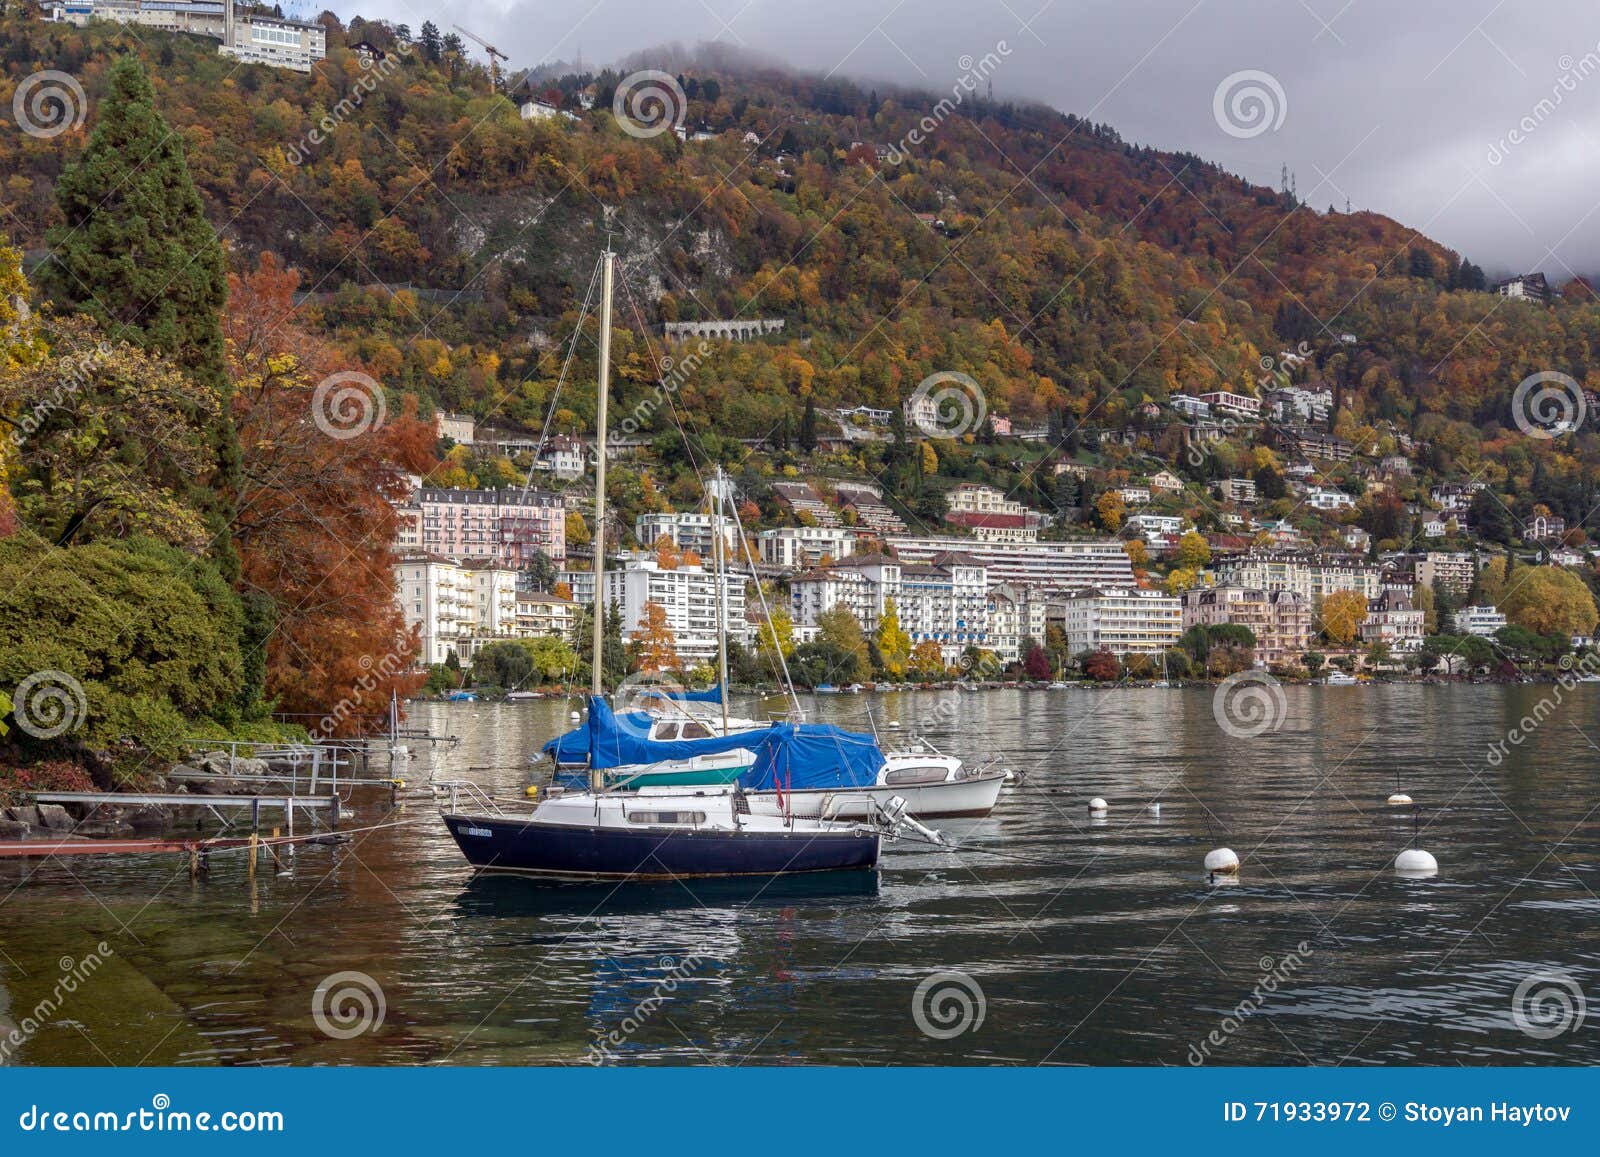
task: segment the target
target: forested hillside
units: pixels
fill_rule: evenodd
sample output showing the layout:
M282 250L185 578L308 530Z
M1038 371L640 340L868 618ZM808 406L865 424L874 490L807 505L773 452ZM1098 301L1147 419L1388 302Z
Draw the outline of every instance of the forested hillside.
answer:
M658 376L660 321L739 317L784 318L783 337L718 348L696 364L681 398L721 434L760 437L794 429L804 404L896 406L927 373L964 370L982 385L991 411L1064 433L1124 426L1142 403L1223 386L1253 392L1265 358L1305 341L1314 355L1290 373L1338 391L1340 431L1358 440L1407 433L1423 440L1439 474L1477 470L1530 503L1536 454L1543 486L1568 490L1574 506L1592 489L1572 456L1594 457L1586 438L1541 445L1503 437L1513 386L1534 371L1561 370L1593 388L1600 307L1581 281L1548 308L1511 305L1485 292L1480 268L1385 216L1303 206L1289 194L1247 184L1198 158L1129 145L1114 130L1047 109L968 99L915 145L905 143L938 98L719 62L679 70L689 99L684 123L716 134L709 140L630 136L610 112L617 74L539 76L524 90L573 114L525 121L480 68L432 34L399 52L394 29L354 19L346 30L329 16L329 57L310 77L226 60L209 41L112 28L75 29L7 15L0 103L33 70L53 67L78 79L87 94L87 124L49 139L10 133L0 140L5 230L37 260L61 223L55 185L92 130L109 62L122 51L144 57L162 110L186 143L189 166L236 273L270 252L299 272L306 327L324 332L395 392L435 405L538 426L544 418L595 255L608 232L622 256L618 362L622 403ZM560 425L583 429L593 398L581 389L563 395ZM381 65L364 65L345 45L364 39L391 53ZM593 346L579 344L577 371L587 370ZM362 290L407 282L426 292Z

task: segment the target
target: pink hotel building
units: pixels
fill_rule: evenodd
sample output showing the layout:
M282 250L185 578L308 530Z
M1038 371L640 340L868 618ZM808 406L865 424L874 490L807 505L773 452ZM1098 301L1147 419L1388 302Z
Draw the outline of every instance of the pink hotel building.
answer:
M417 549L454 559L489 559L509 569L522 569L539 550L559 565L565 558L565 511L559 496L539 491L442 489L421 487L414 489L410 502L400 507L402 524L397 545L402 550Z

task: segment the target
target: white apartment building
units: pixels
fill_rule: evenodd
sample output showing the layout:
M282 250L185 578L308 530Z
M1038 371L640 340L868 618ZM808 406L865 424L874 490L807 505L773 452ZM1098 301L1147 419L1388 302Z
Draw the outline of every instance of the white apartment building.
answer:
M1104 649L1120 657L1132 654L1158 655L1174 644L1182 633L1182 611L1179 599L1155 590L1130 587L1114 588L1091 587L1056 595L1050 599L1047 615L1048 621L1060 626L1072 655Z
M944 554L954 552L968 556L985 567L989 583L1012 583L1051 590L1074 589L1081 587L1132 585L1134 580L1131 564L1122 543L1114 538L1054 542L992 543L950 536L889 535L887 541L902 563L929 562Z
M1415 558L1414 571L1417 584L1444 589L1463 596L1470 590L1478 574L1480 559L1477 554L1468 552L1449 552L1429 551Z
M1174 411L1185 417L1197 419L1209 418L1211 411L1210 404L1193 395L1174 395L1169 399L1169 403Z
M706 513L685 512L643 513L635 519L635 537L643 548L650 550L659 539L665 537L680 550L692 551L709 561L712 557L714 541L713 516ZM727 526L723 533L727 538Z
M97 20L139 25L165 31L204 35L220 41L219 52L245 61L305 72L326 56L326 31L320 23L289 19L260 12L236 11L232 0L47 0L40 8L46 19L83 26Z
M1259 417L1262 405L1260 399L1227 391L1215 391L1199 395L1199 399L1210 406L1216 413L1247 420L1253 420Z
M1024 515L1030 512L1023 503L1010 499L1000 490L990 486L973 483L961 483L946 494L948 511L956 513L972 513Z
M558 480L572 480L582 477L588 469L588 444L580 438L570 435L559 435L546 441L542 452L535 460L535 469L553 474ZM614 455L614 449L608 448L608 462Z
M1455 613L1452 617L1454 631L1459 635L1490 636L1509 625L1507 617L1492 605L1471 605L1463 608Z
M577 602L548 593L518 591L515 597L515 610L518 636L528 638L534 638L553 635L570 640L576 623Z
M437 438L447 438L459 445L470 446L474 444L476 423L473 415L453 413L441 410L435 412L435 433Z
M987 598L988 608L988 647L1005 663L1019 662L1029 640L1043 644L1047 625L1047 599L1043 591L1011 584L999 584L989 589Z
M1218 488L1224 500L1243 504L1252 503L1257 499L1257 485L1253 479L1245 478L1230 478L1218 482Z
M397 595L407 625L418 628L420 647L416 662L431 665L445 663L452 652L465 664L487 643L520 636L516 586L517 572L483 560L460 561L424 551L409 551L400 553L394 567Z
M673 632L678 656L686 665L701 662L714 662L718 651L717 574L703 566L683 566L669 570L663 569L653 560L634 560L615 570L604 573L606 604L620 608L623 640L628 641L638 637L646 603L656 603L665 610L667 627ZM729 638L744 644L750 641L751 632L745 616L745 580L742 576L722 575L723 618Z
M1300 387L1287 387L1272 391L1269 395L1270 409L1275 419L1281 421L1326 422L1331 414L1334 400L1331 389L1311 390Z
M893 599L900 628L907 633L913 646L930 641L939 644L945 663L954 664L969 645L989 649L987 580L984 566L969 556L944 554L931 563L914 563L878 555L853 557L831 568L796 577L791 583L791 610L797 639L808 640L814 636L819 614L840 605L850 610L867 633L877 631L887 603Z
M1307 488L1303 500L1305 505L1320 511L1332 511L1354 508L1355 500L1353 496L1337 489L1313 486Z
M824 559L837 561L855 554L858 537L854 531L841 527L805 527L801 526L764 530L757 535L757 548L760 561L765 564L790 569L809 569L822 565Z
M1125 529L1138 535L1151 545L1160 545L1166 536L1181 534L1187 522L1182 516L1161 515L1141 513L1127 517L1123 525Z
M1359 638L1365 644L1383 643L1396 652L1412 651L1421 648L1424 632L1425 612L1414 607L1408 595L1386 590L1369 603L1367 617L1359 629Z
M1215 563L1219 584L1255 588L1272 591L1293 589L1317 605L1327 594L1342 590L1357 590L1370 600L1377 597L1381 588L1381 571L1377 565L1363 562L1349 555L1285 550L1281 551L1257 551L1224 558Z

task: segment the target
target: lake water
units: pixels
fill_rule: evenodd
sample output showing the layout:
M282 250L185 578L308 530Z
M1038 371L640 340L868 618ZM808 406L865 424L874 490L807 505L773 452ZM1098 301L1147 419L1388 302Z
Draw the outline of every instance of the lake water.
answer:
M393 822L342 847L301 847L290 875L263 868L251 882L240 856L217 856L209 875L192 882L180 856L0 863L0 1019L18 1023L68 975L97 964L9 1060L26 1064L586 1064L598 1040L612 1063L763 1064L1462 1064L1600 1063L1600 748L1600 686L1432 687L1285 687L1277 731L1241 739L1219 728L1211 689L1066 690L835 696L814 702L811 716L852 725L915 720L938 747L975 760L997 752L1026 776L987 820L945 823L964 851L889 845L878 872L770 883L549 887L509 878L474 882L427 798L411 796L392 814L386 792L368 790L346 828ZM512 795L528 782L527 754L566 722L567 703L418 705L410 721L463 741L408 776L466 775ZM1421 843L1441 864L1434 880L1398 879L1390 864L1412 835L1411 811L1384 806L1397 784L1423 805ZM1226 844L1245 860L1237 884L1209 885L1200 866L1207 849ZM1524 742L1488 753L1526 715L1542 716ZM1084 800L1098 794L1111 804L1104 820L1090 820Z

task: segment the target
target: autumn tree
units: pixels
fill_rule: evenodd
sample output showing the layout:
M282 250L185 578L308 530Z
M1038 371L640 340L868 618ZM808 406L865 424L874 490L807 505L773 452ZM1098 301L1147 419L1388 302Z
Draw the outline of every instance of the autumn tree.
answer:
M680 670L681 665L676 649L676 637L670 627L666 608L653 600L649 600L643 605L637 631L631 643L632 661L637 670L651 674Z
M683 556L670 536L662 533L653 544L653 550L656 563L663 570L676 570L683 561Z
M1591 635L1600 616L1593 596L1584 581L1571 571L1555 566L1519 567L1513 580L1508 583L1500 607L1512 624L1539 635Z
M1324 597L1318 613L1319 628L1324 636L1336 644L1348 644L1355 638L1368 613L1368 600L1362 592L1354 590L1339 590L1331 593Z
M916 678L924 680L936 680L944 678L948 673L941 647L933 640L925 640L912 648L908 662L908 671Z
M261 663L267 691L281 710L321 721L330 705L353 701L355 708L331 723L333 734L359 732L363 720L385 709L391 690L403 694L416 685L417 641L395 598L395 541L400 521L396 506L409 495L408 473L425 474L432 465L433 426L416 418L414 403L380 418L377 396L366 396L369 420L355 429L329 434L318 385L334 372L360 372L332 348L305 331L292 297L299 277L268 254L251 273L232 279L226 330L234 388L231 402L243 452L238 510L233 523L252 635L245 645L246 660Z
M1180 538L1175 555L1175 561L1180 568L1197 571L1211 561L1211 549L1204 536L1194 531L1189 531Z
M756 651L759 658L771 669L778 669L778 657L786 658L793 654L795 648L792 619L788 612L780 608L774 608L769 617L762 622L758 628Z
M1085 657L1082 664L1084 674L1089 678L1102 682L1116 681L1122 677L1122 664L1111 650L1101 648Z
M1126 513L1126 504L1121 494L1114 490L1108 490L1099 495L1095 502L1095 508L1099 524L1105 530L1114 534L1120 528Z
M900 626L896 604L892 598L886 598L875 639L879 656L887 673L897 678L904 675L911 652L911 638Z

